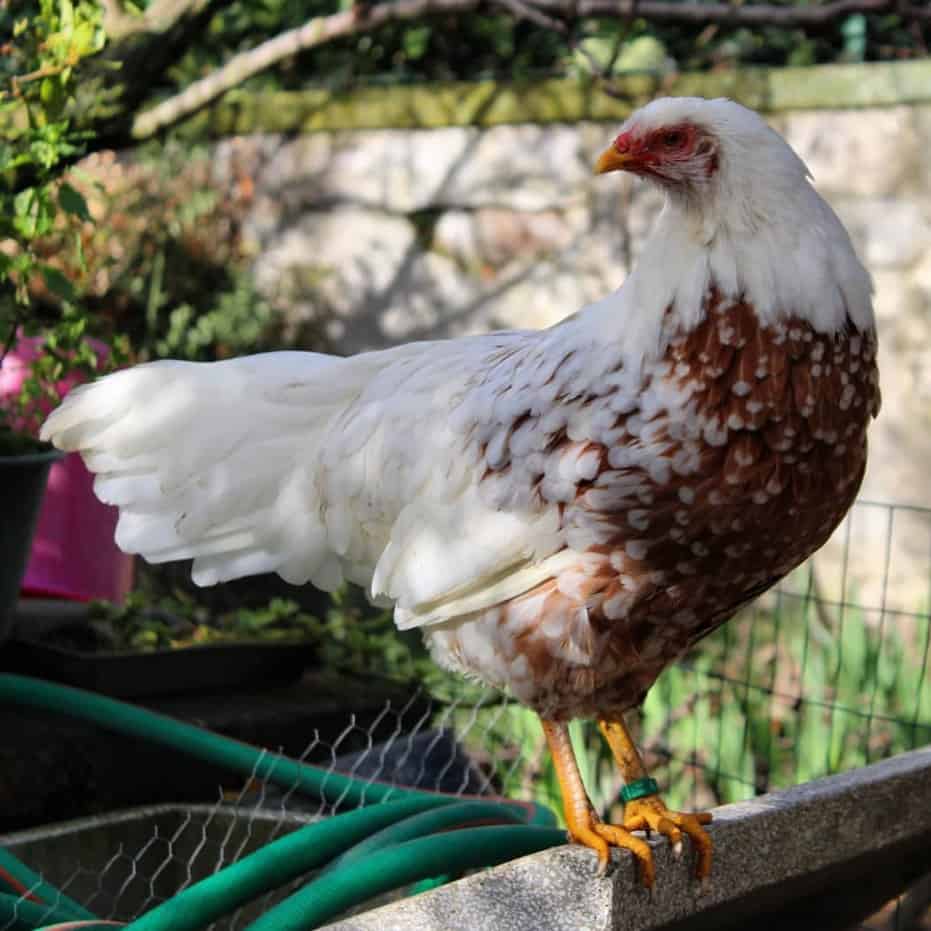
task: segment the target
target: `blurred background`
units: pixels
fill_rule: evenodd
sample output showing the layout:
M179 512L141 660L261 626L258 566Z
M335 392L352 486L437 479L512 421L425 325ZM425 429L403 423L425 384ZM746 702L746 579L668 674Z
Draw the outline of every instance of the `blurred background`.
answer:
M4 398L0 450L21 453L58 394L98 371L161 357L206 361L285 347L347 354L405 342L506 328L547 327L623 283L662 203L657 192L629 178L591 176L595 158L631 109L660 94L727 95L759 110L794 146L848 229L876 284L883 400L860 502L821 554L665 674L647 699L638 724L641 741L671 804L712 806L857 767L931 742L931 405L931 6L923 2L779 0L733 4L688 0L619 4L600 0L427 0L294 2L290 0L0 1L0 394ZM71 459L54 464L26 566L6 609L3 665L172 709L237 735L332 764L341 753L428 736L435 786L480 787L557 806L554 776L536 719L523 709L437 671L415 636L401 634L355 590L328 596L265 576L203 591L192 588L185 566L135 566L111 547L113 516L93 502L86 473ZM169 785L113 788L87 756L79 766L52 753L61 791L25 792L26 773L0 801L0 824L11 829L131 803L210 799L215 782L190 776ZM290 650L226 680L209 663L178 676L162 661L174 652L258 644ZM620 784L594 728L579 722L573 732L595 803L609 813ZM317 696L273 735L255 713L257 688L296 701L301 687ZM10 746L0 765L22 770L23 746ZM331 728L312 738L322 694ZM128 655L151 659L126 674Z

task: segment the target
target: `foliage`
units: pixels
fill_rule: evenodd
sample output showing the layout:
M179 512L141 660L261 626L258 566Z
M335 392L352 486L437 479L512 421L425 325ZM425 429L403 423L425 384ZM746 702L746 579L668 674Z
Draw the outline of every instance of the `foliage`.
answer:
M30 254L46 275L68 291L67 302L35 279L12 311L21 335L43 334L48 349L35 364L36 374L18 403L31 413L16 417L16 423L38 423L34 410L47 411L55 400L55 385L73 369L89 374L100 370L102 360L85 337L92 332L114 349L111 363L167 357L204 361L288 345L278 308L259 293L247 266L252 254L243 234L242 222L251 194L251 179L235 171L228 184L218 183L212 173L211 153L206 148L169 142L122 157L111 151L95 153L65 175L58 188L67 205L80 204L79 219L59 210L29 243Z
M245 352L255 352L269 342L269 333L276 319L275 309L258 291L252 278L247 272L231 273L228 289L219 293L211 305L202 309L191 303L181 303L168 309L166 321L167 325L160 334L156 329L155 354L159 356L196 360L221 358Z
M83 232L81 261L53 259L98 320L130 341L134 362L163 357L205 361L269 348L285 341L276 327L278 309L258 293L247 266L252 254L243 232L243 217L251 202L251 178L235 170L227 183L214 178L212 154L206 147L168 143L123 156L108 151L91 155L70 178L97 221ZM51 256L63 255L63 237L57 231L41 243L41 250Z
M94 371L99 363L86 337L89 320L68 277L41 255L37 246L58 224L63 236L81 263L81 227L91 219L85 199L73 186L59 179L61 164L80 151L87 138L72 127L71 103L75 90L75 66L101 48L104 42L98 5L87 0L42 1L17 7L15 13L5 5L0 10L0 34L10 34L0 61L0 177L8 179L19 171L30 170L35 183L15 193L8 187L0 188L0 337L3 341L2 359L20 335L43 335L46 349L36 361L20 395L0 410L0 427L21 429L33 419L31 412L56 391L56 384L72 370Z
M922 27L894 14L868 18L859 13L809 33L799 28L734 26L652 22L644 18L586 18L572 25L565 33L501 12L481 10L464 14L440 14L410 23L391 24L371 33L341 39L298 55L282 68L255 79L255 85L299 89L309 82L336 86L375 81L430 81L492 77L510 79L572 71L578 64L577 45L594 39L613 51L607 56L623 55L624 48L647 36L663 47L679 70L706 70L747 64L789 66L840 61L892 60L925 55L928 38ZM179 86L240 51L289 28L297 27L315 15L324 15L345 7L345 1L298 3L293 0L240 0L225 7L211 22L210 41L197 44L172 73ZM794 5L800 0L783 0L784 5Z
M320 623L312 616L302 613L294 603L281 599L272 600L267 606L257 609L243 609L216 616L184 593L152 601L141 592L130 593L123 605L95 601L90 607L89 622L97 642L97 648L114 651L172 649L210 644L249 641L291 641L314 640L320 636Z
M427 658L417 631L412 638L397 634L389 611L375 611L364 601L358 589L344 589L334 594L322 618L304 610L293 600L275 597L263 605L217 613L194 596L180 588L168 594L157 596L142 590L131 593L122 605L98 601L91 605L89 619L99 648L118 651L180 648L218 642L269 641L303 641L319 644L319 663L327 668L362 674L389 675L401 681L429 680L436 667Z

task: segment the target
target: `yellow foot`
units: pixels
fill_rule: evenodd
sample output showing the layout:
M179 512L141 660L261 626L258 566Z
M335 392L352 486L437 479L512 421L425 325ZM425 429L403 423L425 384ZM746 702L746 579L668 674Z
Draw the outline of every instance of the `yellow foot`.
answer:
M649 795L626 802L624 810L624 828L628 831L642 830L659 833L669 839L676 857L681 854L683 832L689 837L697 855L696 877L704 881L710 875L712 858L713 844L711 837L703 827L713 820L710 812L686 813L670 811L658 795Z
M653 886L655 878L655 869L649 845L641 839L636 837L625 827L602 823L590 809L587 819L570 818L569 834L572 841L588 847L597 853L599 862L598 876L606 875L610 862L610 846L630 850L637 865L638 875L643 885L649 889Z

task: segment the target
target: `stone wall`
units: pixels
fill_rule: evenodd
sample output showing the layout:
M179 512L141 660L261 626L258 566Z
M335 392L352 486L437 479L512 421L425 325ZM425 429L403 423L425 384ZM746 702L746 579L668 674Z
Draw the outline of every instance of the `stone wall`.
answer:
M545 327L621 284L660 207L660 197L646 185L618 175L595 178L590 171L596 155L611 138L610 124L581 123L572 125L447 128L414 132L393 130L238 138L218 145L218 167L234 161L256 178L256 196L247 227L257 250L256 270L262 288L286 302L294 325L319 324L333 350L348 353L415 339L450 336L502 327ZM874 277L880 334L884 410L872 433L873 451L863 496L877 501L931 504L931 105L779 113L770 119L808 163L818 188L840 214ZM894 587L913 608L919 587L927 597L927 567L931 558L927 517L896 512L894 572L913 581ZM860 510L854 542L870 541L866 564L881 563L889 512L877 508Z

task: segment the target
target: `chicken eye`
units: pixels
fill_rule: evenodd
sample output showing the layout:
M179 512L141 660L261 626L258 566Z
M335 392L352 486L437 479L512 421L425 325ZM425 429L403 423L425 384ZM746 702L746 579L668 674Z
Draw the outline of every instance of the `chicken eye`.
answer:
M662 134L661 139L663 146L669 148L678 148L685 142L685 133L680 130L668 130Z

